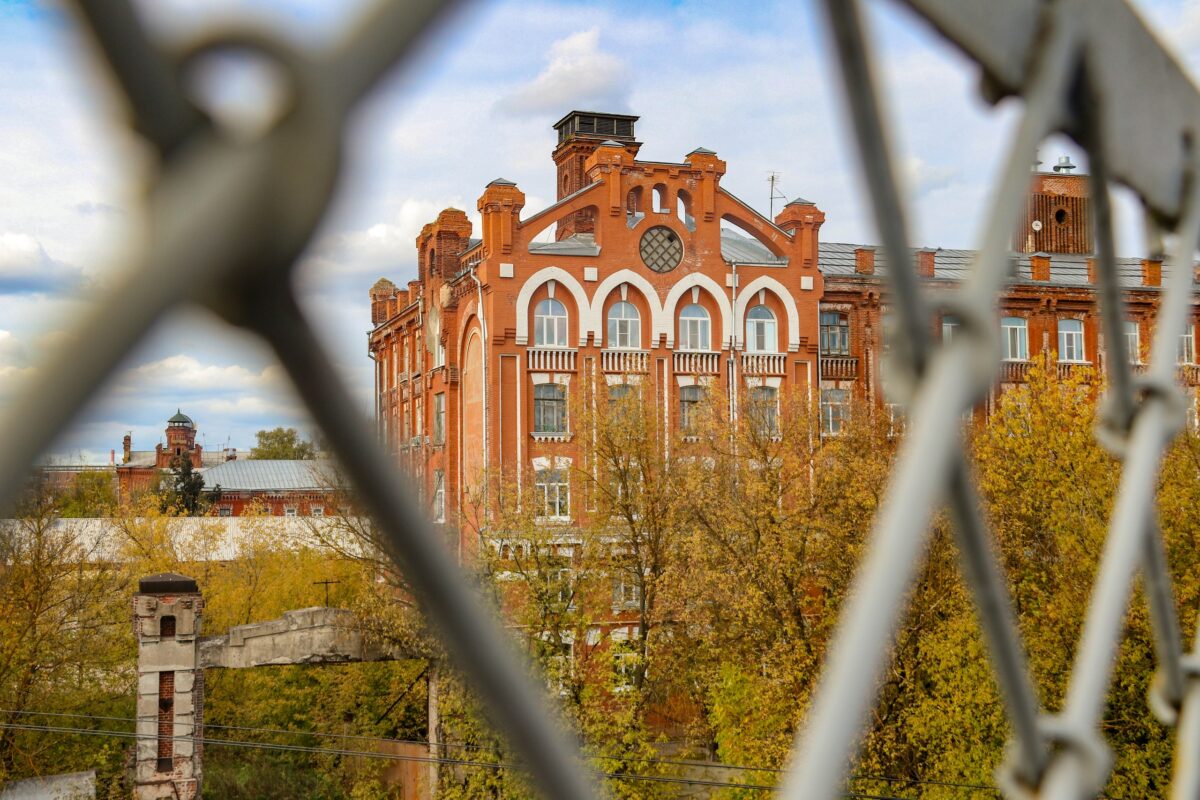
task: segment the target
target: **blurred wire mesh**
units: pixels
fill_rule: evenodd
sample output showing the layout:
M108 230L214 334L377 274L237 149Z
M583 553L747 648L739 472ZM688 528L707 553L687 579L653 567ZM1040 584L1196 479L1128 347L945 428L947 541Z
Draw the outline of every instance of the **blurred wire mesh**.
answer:
M936 350L928 333L932 306L918 287L906 235L905 201L897 181L858 0L825 0L826 14L873 208L888 256L893 308L898 318L896 382L913 421L805 725L782 790L787 798L832 798L841 792L907 592L924 551L931 514L948 504L1014 737L1000 780L1006 797L1072 798L1095 795L1108 779L1109 757L1098 728L1134 579L1143 575L1154 621L1159 667L1149 703L1164 723L1179 727L1173 797L1200 797L1200 645L1184 653L1155 513L1154 494L1160 457L1183 418L1182 394L1174 384L1175 341L1188 316L1195 244L1200 236L1200 184L1196 179L1200 94L1124 0L905 0L978 64L988 97L1020 96L1025 108L987 214L979 220L979 261L951 304L964 332ZM76 0L75 6L126 99L130 127L157 151L160 166L144 192L146 224L123 273L0 421L0 506L13 503L26 471L154 322L176 307L197 303L271 345L385 535L389 549L545 796L573 800L598 796L575 747L541 700L532 678L446 553L353 404L290 289L293 266L328 206L337 179L346 117L381 76L418 43L448 4L434 0L380 3L351 22L335 45L322 51L300 50L262 30L230 28L206 32L180 50L152 41L127 0ZM1052 717L1039 708L1003 579L962 453L958 419L994 382L1000 354L991 321L996 297L1009 274L1008 232L1014 229L1039 141L1057 131L1073 136L1089 153L1097 210L1099 292L1111 354L1102 438L1126 463L1064 710ZM1141 199L1150 228L1176 235L1149 371L1134 377L1122 352L1121 307L1106 190L1110 182L1126 185ZM183 75L213 52L237 52L270 61L286 76L287 93L278 117L256 137L234 136L197 107L183 90Z

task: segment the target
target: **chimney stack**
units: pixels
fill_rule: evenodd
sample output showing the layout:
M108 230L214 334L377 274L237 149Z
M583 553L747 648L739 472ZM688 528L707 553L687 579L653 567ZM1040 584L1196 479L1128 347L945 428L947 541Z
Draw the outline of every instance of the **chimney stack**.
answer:
M874 274L875 260L875 252L874 248L868 247L860 247L855 249L855 273L867 275Z
M1142 280L1142 286L1155 287L1161 286L1161 275L1162 261L1154 259L1143 259L1141 262Z
M1051 277L1051 260L1049 256L1045 254L1039 253L1030 256L1031 276L1033 281L1049 281Z
M935 274L935 265L936 251L931 248L923 248L917 252L916 270L919 277L929 278L933 278Z
M122 464L130 463L131 457L131 434L127 433L123 438L123 459Z

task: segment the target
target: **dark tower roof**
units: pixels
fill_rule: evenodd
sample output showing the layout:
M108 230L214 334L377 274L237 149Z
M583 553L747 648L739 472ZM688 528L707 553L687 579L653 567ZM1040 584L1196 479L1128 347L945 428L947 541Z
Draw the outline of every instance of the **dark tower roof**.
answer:
M634 124L640 117L632 115L574 110L567 114L552 126L559 132L558 143L577 138L605 140L615 140L619 142L632 142L635 138Z
M199 592L197 583L194 579L174 573L158 573L144 577L139 580L139 593L148 594L174 594L195 593Z
M168 420L168 424L173 426L178 425L186 425L190 427L195 427L193 420L189 417L181 412L181 410L177 409L177 413Z

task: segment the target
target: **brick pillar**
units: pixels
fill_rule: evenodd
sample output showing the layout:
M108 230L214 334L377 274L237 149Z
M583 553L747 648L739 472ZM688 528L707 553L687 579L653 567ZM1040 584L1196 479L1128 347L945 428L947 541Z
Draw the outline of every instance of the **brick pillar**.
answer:
M195 580L179 575L164 573L143 578L134 599L134 628L138 646L138 682L134 800L195 800L201 796L203 714L203 673L198 660L198 645L203 602Z

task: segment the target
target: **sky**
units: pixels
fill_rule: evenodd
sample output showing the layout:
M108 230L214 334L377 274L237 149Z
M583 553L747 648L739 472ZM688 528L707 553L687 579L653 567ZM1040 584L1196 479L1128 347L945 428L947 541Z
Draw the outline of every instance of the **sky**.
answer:
M821 234L825 241L878 242L845 120L818 5L814 0L745 3L639 0L587 3L568 0L478 0L462 4L354 113L339 194L295 272L300 298L365 416L371 412L371 361L367 358L368 287L381 276L400 284L415 277L415 236L445 206L465 209L479 230L475 204L486 183L499 176L514 180L527 195L526 216L554 201L553 122L574 108L637 114L642 159L677 161L698 145L714 150L729 164L722 186L766 213L769 171L778 173L783 194L815 201L827 215ZM0 414L82 309L120 272L119 247L137 229L139 189L147 174L144 149L124 127L116 89L94 60L73 16L57 3L0 0ZM993 108L981 101L976 68L898 2L871 0L867 17L907 198L914 245L971 248L1019 109L1012 101ZM205 446L249 448L257 430L279 426L313 430L287 379L262 344L201 311L180 311L154 329L50 449L48 457L62 463L107 461L128 431L137 449L152 449L177 407L194 418ZM314 0L149 0L136 6L155 37L174 41L217 22L247 19L305 47L330 43L363 3ZM195 79L196 95L233 118L251 117L268 103L271 83L249 63L224 61ZM1200 67L1200 0L1140 0L1134 3L1194 75ZM1118 250L1136 256L1140 240L1130 198L1118 196ZM1050 164L1064 153L1085 164L1074 144L1056 137L1043 144L1040 157Z

